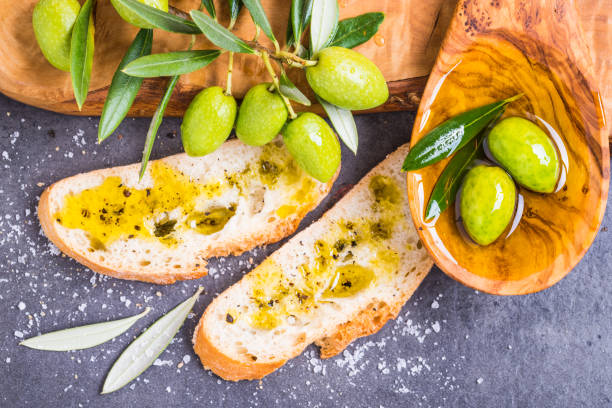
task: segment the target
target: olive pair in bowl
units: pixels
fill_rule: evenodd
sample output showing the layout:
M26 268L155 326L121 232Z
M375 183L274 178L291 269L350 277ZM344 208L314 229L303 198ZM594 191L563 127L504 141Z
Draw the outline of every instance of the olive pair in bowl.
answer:
M562 146L557 147L546 133L534 123L522 117L509 117L494 126L484 142L486 155L492 162L479 161L469 170L463 181L456 207L457 218L461 223L458 227L468 235L471 240L480 245L490 245L498 239L511 234L522 216L522 196L518 194L515 182L528 190L541 193L552 193L560 187L559 183L561 174L565 172L557 150L565 150Z

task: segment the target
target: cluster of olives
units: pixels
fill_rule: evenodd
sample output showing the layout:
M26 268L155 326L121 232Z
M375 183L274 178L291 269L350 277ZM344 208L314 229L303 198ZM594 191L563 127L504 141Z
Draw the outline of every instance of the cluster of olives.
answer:
M557 149L547 134L538 126L529 120L519 117L510 117L503 120L493 127L485 141L487 156L500 166L489 164L478 164L468 171L461 187L459 207L464 228L472 240L481 245L489 245L498 239L506 229L514 217L517 200L517 189L514 181L526 189L540 193L552 193L558 185L561 167Z
M289 112L281 96L272 83L262 83L251 88L244 97L239 109L233 96L225 94L222 88L216 86L205 89L196 96L186 111L181 128L184 150L191 156L201 156L213 152L227 139L234 127L237 137L246 145L260 146L270 142L279 134L283 135L284 142L296 161L308 174L322 182L327 182L333 177L340 163L341 155L340 143L332 128L319 116L310 112L302 113L288 121ZM355 51L340 47L330 47L319 51L317 64L306 68L306 75L308 82L316 94L332 104L348 110L359 110L373 108L385 102L388 97L388 89L382 73L370 60Z
M281 133L288 149L300 166L309 174L322 182L328 182L337 171L341 157L340 143L332 128L320 116L308 112L295 115L289 103L279 92L278 80L273 83L263 83L250 88L238 109L236 99L230 93L217 86L210 87L202 91L193 99L184 116L181 130L184 149L190 156L202 156L213 152L227 139L234 128L238 138L247 145L260 146L268 143ZM314 56L316 63L305 67L307 81L317 95L331 104L346 110L362 110L379 106L388 99L388 90L384 77L376 65L359 53L347 48L333 46L321 50ZM77 0L40 0L34 9L33 24L37 39L43 53L50 63L60 69L69 71L72 28L81 8ZM122 18L133 25L143 28L153 27L117 0L110 0L114 7ZM168 0L138 0L143 4L168 12Z

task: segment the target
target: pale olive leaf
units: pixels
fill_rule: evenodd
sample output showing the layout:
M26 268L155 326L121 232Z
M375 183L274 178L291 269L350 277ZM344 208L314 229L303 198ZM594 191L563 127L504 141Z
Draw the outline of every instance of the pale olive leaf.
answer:
M173 91L180 77L179 75L171 77L166 90L151 120L149 128L146 137L139 175L139 181L142 180L149 160L152 149L159 127L161 124L165 110L171 97Z
M151 309L147 308L145 311L137 315L117 320L81 326L52 332L44 334L24 340L19 344L30 348L48 351L67 351L91 348L104 343L124 333L141 318L148 314Z
M180 51L144 56L133 61L124 68L123 72L131 76L146 78L150 77L169 76L180 75L192 72L202 68L206 66L216 59L220 54L220 50L191 50L189 51Z
M197 10L192 10L190 13L194 21L204 34L212 43L221 48L230 51L238 53L252 53L255 51L242 40L236 36L209 16Z
M229 28L233 27L239 15L241 9L243 5L241 0L228 0L228 4L230 9L230 23Z
M70 62L71 78L74 96L80 111L88 92L93 62L94 46L94 35L93 10L94 0L87 0L81 8L73 27L71 42Z
M170 32L189 34L200 34L201 32L197 25L190 21L180 17L147 5L137 0L116 0L116 2L120 4L154 27L160 29Z
M127 114L141 86L143 79L130 76L120 71L128 64L137 58L150 54L152 46L153 30L149 29L141 29L132 43L119 65L113 77L105 102L102 112L99 125L98 138L99 142L103 141L113 133Z
M249 11L254 22L258 26L259 26L269 39L274 42L276 41L275 37L267 17L259 0L242 0L243 3Z
M317 96L318 101L322 106L327 114L334 128L341 139L351 151L355 154L357 153L358 143L358 134L356 125L351 111L336 106L328 102Z
M282 70L279 82L280 82L280 90L281 94L294 101L303 105L307 106L311 106L311 102L300 90L297 86L293 84L286 74L284 70Z
M384 14L379 12L372 12L351 18L342 20L338 24L338 28L332 41L330 41L329 46L337 46L347 48L353 48L367 41L375 35L384 19Z
M216 19L216 11L214 3L212 0L201 0L201 3L204 8L205 8L213 19Z
M338 25L338 20L339 12L337 0L314 0L312 6L312 15L310 25L311 49L312 56L314 56L326 46L335 33Z
M112 393L126 385L148 368L166 348L184 322L204 288L200 287L194 295L177 306L159 319L145 331L127 347L113 365L105 380L103 387L102 394Z

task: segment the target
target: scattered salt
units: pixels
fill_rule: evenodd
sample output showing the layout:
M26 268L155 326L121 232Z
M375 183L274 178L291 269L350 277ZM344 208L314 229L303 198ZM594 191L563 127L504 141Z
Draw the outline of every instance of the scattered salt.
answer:
M18 309L22 311L25 310L26 306L26 304L22 301L21 300L18 304Z

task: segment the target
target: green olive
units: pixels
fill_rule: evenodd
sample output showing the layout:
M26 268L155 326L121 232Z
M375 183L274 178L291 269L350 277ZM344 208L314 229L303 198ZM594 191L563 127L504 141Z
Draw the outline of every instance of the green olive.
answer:
M469 236L477 243L481 245L488 245L495 241L504 231L511 221L514 213L516 200L516 187L511 177L500 167L484 165L477 165L468 172L463 181L460 200L460 208L463 225Z
M360 110L373 108L382 104L388 99L389 92L384 76L375 64L364 56L353 50L340 47L329 47L321 51L318 55L318 63L306 69L306 76L309 83L315 93L328 102L348 110Z
M217 149L229 136L233 127L236 115L237 105L233 96L229 95L225 95L221 87L215 86L204 89L196 96L191 103L185 113L181 127L181 135L184 148L187 154L191 156L202 156L210 153Z
M275 138L280 132L287 119L288 114L287 109L281 97L278 93L269 91L270 83L262 83L251 88L245 96L240 107L236 123L236 134L239 139L247 145L260 146L269 142Z
M55 67L61 70L70 71L70 51L71 35L73 26L80 10L80 3L76 0L40 0L34 8L32 20L35 35L38 43L46 59Z
M115 0L111 0L111 2L118 14L126 21L131 24L141 28L154 28L153 26L130 10ZM138 0L138 1L147 5L166 12L168 11L168 0Z
M560 166L557 150L548 136L541 128L529 120L519 117L511 117L501 121L491 131L488 137L488 148L495 160L501 164L519 184L535 192L548 193L553 192L558 182Z
M284 141L289 151L300 166L309 174L313 177L322 182L327 182L333 177L340 163L341 157L341 151L339 142L335 134L328 124L319 116L313 113L307 112L301 114L295 119L288 124L283 132Z

